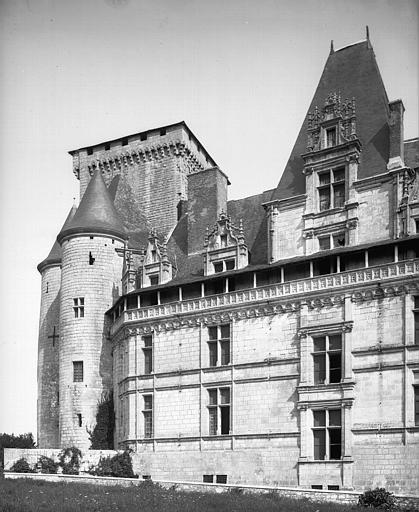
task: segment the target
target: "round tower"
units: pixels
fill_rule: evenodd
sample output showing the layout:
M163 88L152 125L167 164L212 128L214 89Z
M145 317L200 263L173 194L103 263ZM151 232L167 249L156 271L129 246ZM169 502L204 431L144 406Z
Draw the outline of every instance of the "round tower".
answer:
M59 346L58 342L59 336L59 308L61 276L61 248L56 240L46 259L39 264L37 268L41 275L41 299L38 346L37 384L38 388L37 415L37 441L39 448L57 448L59 444L59 390L58 386L59 360L58 354Z
M117 249L124 249L125 230L114 206L100 172L96 171L89 184L74 216L63 228L57 238L62 247L62 266L60 304L59 392L60 396L59 419L59 434L61 447L76 446L82 449L90 448L90 432L94 430L99 404L105 394L110 392L112 387L112 367L111 348L107 338L104 314L112 305L120 290L123 258L117 253Z

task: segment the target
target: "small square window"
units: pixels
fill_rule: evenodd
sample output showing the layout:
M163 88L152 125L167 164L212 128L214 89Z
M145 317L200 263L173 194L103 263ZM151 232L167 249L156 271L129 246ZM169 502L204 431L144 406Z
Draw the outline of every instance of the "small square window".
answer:
M105 144L105 151L111 150L110 149L110 143L106 143L108 144Z
M124 146L128 145L128 138L123 138L121 141L121 145Z
M338 490L340 489L339 485L329 485L327 486L328 490L333 491Z
M223 262L218 262L213 264L214 266L214 272L217 273L223 272Z
M216 475L216 483L221 484L227 484L227 475Z
M147 140L147 132L144 132L140 134L140 140L143 141Z
M151 275L149 278L151 287L159 284L159 279L158 275Z
M206 483L213 483L214 479L214 475L203 475L203 482Z
M160 131L160 136L162 136L166 135L166 128L162 128Z
M330 243L330 236L326 236L324 237L320 237L318 238L319 244L319 249L322 250L327 250L331 248Z
M93 153L93 149L94 148L90 147L88 148L87 149L87 155L92 155Z
M311 487L314 491L314 489L320 490L324 488L323 487L322 485L314 484L315 485L311 485Z
M333 247L340 247L345 246L345 235L344 233L341 233L333 235Z
M226 270L234 270L235 266L235 260L233 259L229 260L226 260L225 262Z

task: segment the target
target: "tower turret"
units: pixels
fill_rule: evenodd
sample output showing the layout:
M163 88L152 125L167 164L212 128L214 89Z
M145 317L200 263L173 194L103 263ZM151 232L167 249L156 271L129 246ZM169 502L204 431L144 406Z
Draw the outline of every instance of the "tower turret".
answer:
M41 275L41 298L38 349L38 369L37 373L38 391L37 414L37 440L39 448L55 448L59 446L59 352L59 312L62 254L61 247L56 240L49 254L37 267ZM64 225L71 220L75 213L77 207L73 206L68 215Z
M117 213L100 172L96 171L91 180L73 218L65 224L57 238L62 248L62 266L60 308L59 390L60 394L60 443L62 447L75 445L81 448L90 448L89 431L95 428L99 402L110 392L112 385L112 364L110 346L107 342L104 313L112 304L114 299L119 295L123 260L115 250L124 248L125 229Z

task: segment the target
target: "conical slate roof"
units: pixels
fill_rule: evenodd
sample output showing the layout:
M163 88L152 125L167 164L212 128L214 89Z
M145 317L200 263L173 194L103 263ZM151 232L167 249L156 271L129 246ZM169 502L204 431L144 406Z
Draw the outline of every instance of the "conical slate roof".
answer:
M48 255L37 267L38 270L41 274L45 268L49 266L60 265L62 258L62 250L60 245L56 239ZM76 205L73 205L63 225L62 230L67 225L74 216L77 209Z
M389 154L389 114L388 99L369 39L343 48L331 53L328 58L317 88L281 179L277 188L273 194L271 200L279 200L305 193L305 178L302 172L304 163L301 155L307 152L307 142L308 112L312 112L316 106L322 108L328 95L335 92L340 93L342 99L350 99L355 98L356 106L356 133L362 144L358 180L385 172Z
M61 243L66 238L73 235L86 233L93 234L95 233L108 235L126 239L125 229L121 221L110 196L101 173L97 170L90 181L78 208L73 218L66 223L63 227L57 238L58 242Z

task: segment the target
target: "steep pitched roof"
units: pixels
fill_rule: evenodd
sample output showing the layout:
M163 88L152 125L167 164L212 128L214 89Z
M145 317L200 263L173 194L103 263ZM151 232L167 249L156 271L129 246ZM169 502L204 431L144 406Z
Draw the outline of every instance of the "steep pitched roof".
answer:
M60 245L56 239L48 255L37 267L38 270L41 274L45 268L49 266L55 266L61 264L62 256L62 250ZM68 214L61 230L61 232L74 216L77 208L74 204Z
M125 229L113 203L105 184L101 173L98 169L91 179L89 183L78 208L73 218L68 221L63 227L57 238L58 242L61 243L63 239L74 234L93 233L104 234L121 238L125 238L126 234Z
M302 173L303 167L302 154L306 153L308 112L312 112L315 106L322 107L327 96L332 92L340 92L342 99L356 99L356 118L357 134L362 146L358 178L361 179L385 172L389 154L388 99L377 64L374 53L369 41L362 41L331 53L328 58L319 83L281 179L277 188L273 194L272 199L283 199L305 193L305 178Z

